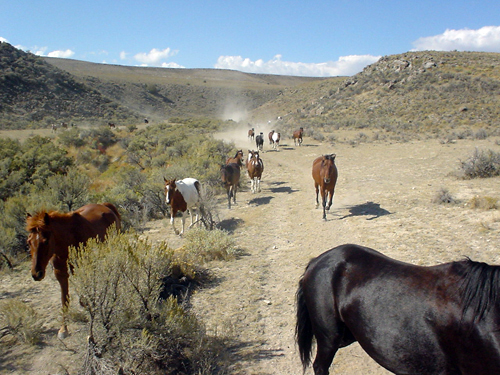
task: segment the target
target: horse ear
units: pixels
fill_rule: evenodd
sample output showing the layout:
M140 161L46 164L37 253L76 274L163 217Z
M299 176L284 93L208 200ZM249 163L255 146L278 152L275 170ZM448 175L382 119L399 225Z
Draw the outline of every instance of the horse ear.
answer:
M336 154L334 153L330 155L333 161L334 159L335 161L336 155Z
M49 225L50 223L50 217L48 213L45 213L44 218L44 223L45 225Z
M30 218L33 216L31 214L27 212L26 214L26 218Z

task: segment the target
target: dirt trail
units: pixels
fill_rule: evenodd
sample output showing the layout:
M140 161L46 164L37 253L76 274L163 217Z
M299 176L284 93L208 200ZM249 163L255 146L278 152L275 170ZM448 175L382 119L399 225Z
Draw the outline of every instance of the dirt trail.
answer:
M468 208L464 203L476 195L498 197L499 178L464 181L456 178L451 174L473 151L475 147L500 151L495 139L480 141L462 140L455 144L441 144L436 139L403 143L369 143L353 146L343 138L354 139L355 133L335 134L339 142L334 145L314 141L306 137L302 147L295 147L292 140L282 135L280 151L272 151L267 142L261 155L265 165L261 193L251 194L246 171L235 204L229 211L225 197L220 197L220 216L224 226L231 232L244 255L230 262L213 262L210 266L217 279L215 285L197 291L192 298L193 308L211 331L231 333L237 344L231 350L232 374L265 375L300 375L302 371L294 341L295 307L295 293L298 281L309 259L335 246L346 243L355 243L375 248L389 256L412 263L427 265L469 257L475 260L499 264L500 213L496 210L487 211ZM73 374L81 359L81 343L85 342L85 330L70 325L72 335L63 342L55 338L59 323L54 318L59 306L59 288L51 272L43 283L32 282L28 265L22 269L0 276L0 298L21 298L34 306L44 318L44 346L23 355L24 365L20 366L20 355L29 349L14 348L0 357L0 373L27 374ZM333 207L323 222L321 209L315 209L311 166L314 158L325 153L335 153L339 176ZM337 352L330 374L389 374L364 353L356 343ZM150 223L149 237L153 240L167 240L174 248L182 243L165 220ZM255 149L255 144L248 142L245 129L217 135L222 139L233 142L247 154L248 149ZM455 205L439 205L431 201L443 186L462 203ZM305 374L313 374L310 368Z

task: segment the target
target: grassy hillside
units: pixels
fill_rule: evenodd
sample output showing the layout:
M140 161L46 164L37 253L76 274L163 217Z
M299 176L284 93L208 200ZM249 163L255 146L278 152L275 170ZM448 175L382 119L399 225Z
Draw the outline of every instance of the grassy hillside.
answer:
M287 124L317 125L336 128L340 127L381 129L404 132L437 132L452 129L458 132L481 128L493 132L498 132L500 121L500 53L448 52L411 52L386 57L367 67L360 73L352 77L340 79L334 78L306 85L298 89L285 90L280 97L266 104L253 114L254 118L261 116L269 117L274 115L283 116Z
M17 129L33 126L37 127L65 121L83 121L105 119L122 119L138 117L126 108L114 102L89 86L84 85L76 80L69 74L47 63L43 59L32 54L21 51L4 42L0 42L0 129Z
M159 120L174 116L201 116L240 120L250 111L277 97L286 87L294 87L307 82L322 80L315 78L256 74L251 74L235 71L211 69L177 69L136 67L90 63L66 59L44 58L47 62L70 73L82 83L90 85L115 101L145 116Z

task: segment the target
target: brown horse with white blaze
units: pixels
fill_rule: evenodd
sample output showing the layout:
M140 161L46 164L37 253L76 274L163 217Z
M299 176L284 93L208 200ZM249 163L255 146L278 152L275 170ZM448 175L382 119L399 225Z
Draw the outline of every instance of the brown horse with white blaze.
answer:
M199 212L203 214L203 208L201 194L201 184L197 179L191 178L186 178L182 180L168 180L164 178L165 188L166 203L171 206L171 219L170 221L176 235L181 235L184 233L185 221L185 216L189 210L191 221L191 227L193 224L193 212L197 207L196 214L196 223L199 217ZM174 219L178 211L182 213L182 228L180 234L174 224Z
M329 155L324 155L317 158L313 161L312 172L312 176L314 180L316 195L316 209L319 205L319 201L318 198L319 190L321 190L323 213L323 219L326 220L326 210L329 210L332 204L336 182L338 177L338 172L335 163L336 154L331 154ZM327 205L328 198L329 194L329 201Z
M247 169L249 177L251 181L251 189L252 193L261 192L260 183L261 179L264 168L264 164L262 160L259 156L259 151L249 151L250 156L247 162Z
M65 338L69 333L64 318L64 313L69 304L69 287L68 283L69 275L68 265L69 247L73 246L77 248L91 238L96 238L102 242L105 238L107 230L114 224L119 231L121 225L121 220L119 212L113 204L109 203L102 204L89 204L69 213L63 213L55 211L41 211L32 216L28 214L26 219L28 235L28 242L32 258L31 275L36 282L44 279L48 262L52 263L55 276L61 286L61 299L63 310L63 324L57 335L61 338Z
M242 150L238 150L235 155L234 157L227 158L226 162L226 166L227 165L231 163L235 163L238 164L240 168L244 165L243 164L244 155Z

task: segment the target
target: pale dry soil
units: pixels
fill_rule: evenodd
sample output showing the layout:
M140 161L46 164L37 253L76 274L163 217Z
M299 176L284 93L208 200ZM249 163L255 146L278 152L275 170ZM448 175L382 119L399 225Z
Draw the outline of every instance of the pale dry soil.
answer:
M427 265L462 259L466 256L478 261L499 264L500 211L471 209L466 203L475 196L498 197L500 178L468 180L457 179L454 175L461 161L470 156L476 147L500 151L495 138L482 141L462 140L452 144L441 144L436 138L405 143L371 142L353 146L348 140L355 138L355 133L336 134L336 144L322 143L306 138L302 147L295 147L292 140L284 137L279 151L273 151L266 142L262 156L265 166L260 193L252 194L247 176L243 177L236 204L229 210L224 196L220 196L219 215L223 225L235 239L240 255L234 260L209 264L216 279L215 283L197 291L191 298L191 304L210 332L231 335L236 343L230 348L231 374L300 375L302 370L294 340L295 316L295 294L298 281L310 259L333 247L346 243L354 243L374 248L391 257L414 264ZM59 288L52 275L42 282L32 282L27 265L1 277L0 299L19 298L35 307L44 320L43 344L35 349L18 344L0 355L0 373L74 374L80 363L85 333L83 326L70 325L71 336L63 341L57 340L59 297ZM320 209L315 209L315 196L311 172L312 159L327 153L335 153L339 176L333 206L324 222ZM339 350L330 369L331 374L389 374L365 354L357 343ZM184 240L174 235L167 220L150 222L148 235L152 241L166 240L174 247L180 246ZM246 130L217 135L223 139L233 142L246 153L256 147L246 139ZM447 188L459 204L439 204L432 202L441 188ZM313 374L310 367L305 374Z

